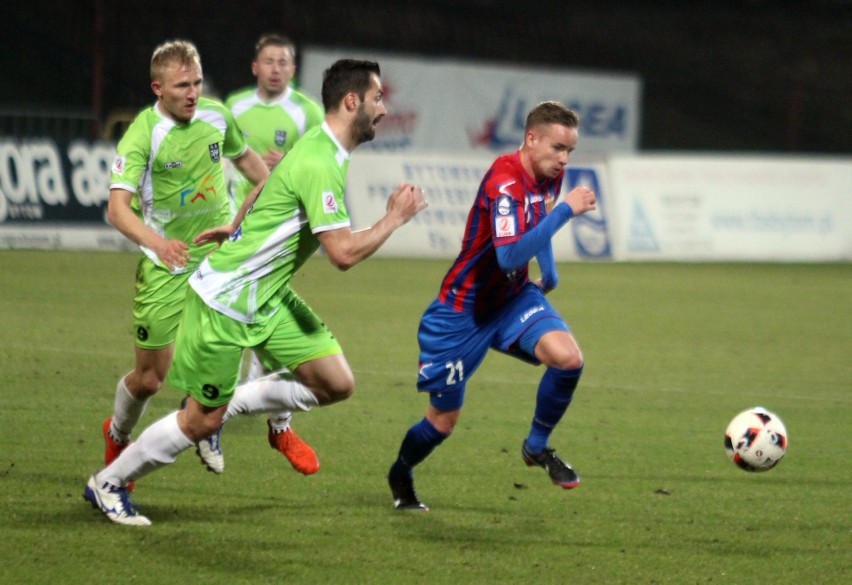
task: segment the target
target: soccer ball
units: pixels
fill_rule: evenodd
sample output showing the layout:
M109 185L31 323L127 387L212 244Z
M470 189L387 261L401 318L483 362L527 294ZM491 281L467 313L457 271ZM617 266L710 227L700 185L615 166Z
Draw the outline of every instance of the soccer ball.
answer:
M781 419L775 414L761 407L755 407L740 413L731 421L726 430L725 439L725 448L730 459L741 469L751 472L766 471L773 468L785 456L788 440L787 431Z

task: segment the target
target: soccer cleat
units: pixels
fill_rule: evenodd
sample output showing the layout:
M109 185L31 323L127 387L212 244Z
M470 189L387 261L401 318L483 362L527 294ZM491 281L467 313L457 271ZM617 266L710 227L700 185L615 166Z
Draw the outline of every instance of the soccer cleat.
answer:
M129 498L129 492L127 488L119 488L107 483L99 486L94 475L88 481L83 495L84 499L90 502L93 507L100 510L111 522L124 525L143 526L151 525L150 520L136 511Z
M289 428L285 431L276 433L268 420L268 440L270 447L277 450L285 456L295 470L305 475L310 475L316 473L319 469L320 465L315 451Z
M555 450L551 448L546 448L538 453L533 453L527 449L526 440L522 447L522 457L528 466L536 466L543 467L547 472L551 480L554 484L566 489L570 489L578 486L580 482L579 476L570 465L564 462L555 454Z
M111 421L111 417L104 422L102 429L105 442L105 466L110 465L130 444L130 442L120 443L115 440L110 433ZM127 487L127 492L133 492L136 483L131 481Z
M220 427L214 434L198 442L195 446L196 453L207 470L216 474L223 474L225 463L220 441L222 428Z
M395 509L399 510L422 511L429 511L429 509L418 497L414 489L413 478L411 475L395 474L392 469L388 476L388 481L391 491Z
M108 466L129 446L130 442L120 443L115 440L110 433L111 421L111 416L103 423L103 435L105 442L105 465Z

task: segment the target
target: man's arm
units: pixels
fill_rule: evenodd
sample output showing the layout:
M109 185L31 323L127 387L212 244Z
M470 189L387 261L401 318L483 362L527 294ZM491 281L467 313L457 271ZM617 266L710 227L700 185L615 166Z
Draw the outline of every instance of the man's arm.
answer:
M241 224L248 210L253 205L269 176L269 171L261 158L256 152L249 148L244 154L232 161L235 165L255 186L248 194L230 224L219 226L205 230L196 236L192 241L197 245L203 245L215 241L220 244L233 235Z
M510 244L496 247L496 252L500 268L507 272L514 271L527 263L547 245L553 236L571 217L580 215L595 208L596 201L594 192L586 187L577 187L566 195L565 201L558 203L548 215L535 227L527 232L518 240Z
M246 177L252 184L256 185L268 177L269 170L261 157L251 148L247 148L245 152L239 157L232 159L233 163L244 177Z
M398 186L388 200L386 215L371 227L353 232L349 227L317 233L317 237L324 248L331 263L340 270L344 271L372 255L388 238L394 231L406 223L415 215L428 206L422 190L411 185L403 184Z
M109 223L134 243L154 251L162 262L171 269L184 266L189 258L188 245L180 240L167 240L146 226L131 208L133 193L122 188L112 188L110 192L107 215Z

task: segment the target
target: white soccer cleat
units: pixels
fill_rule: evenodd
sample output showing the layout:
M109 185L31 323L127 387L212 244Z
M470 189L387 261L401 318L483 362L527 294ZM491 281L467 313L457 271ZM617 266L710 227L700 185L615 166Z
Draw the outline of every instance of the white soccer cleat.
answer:
M221 426L214 434L207 438L200 441L196 444L196 453L202 462L209 471L218 474L222 474L224 470L225 464L224 458L220 442Z
M146 526L151 525L151 521L146 517L138 513L129 499L129 493L127 489L113 486L107 483L99 485L94 476L89 479L83 495L84 499L90 502L93 507L100 510L111 521L117 524L139 526Z

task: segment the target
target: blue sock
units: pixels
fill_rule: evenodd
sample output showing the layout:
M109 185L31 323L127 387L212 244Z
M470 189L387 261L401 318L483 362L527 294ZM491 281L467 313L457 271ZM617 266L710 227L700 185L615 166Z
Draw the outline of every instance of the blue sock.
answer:
M570 404L583 368L581 367L576 369L568 370L553 368L548 368L542 378L537 393L535 413L528 438L526 440L527 449L533 453L538 453L548 446L548 440L554 428L559 422Z
M428 420L424 418L409 429L401 445L397 459L391 469L391 474L402 474L411 475L413 467L421 462L439 445L449 436L438 431Z

